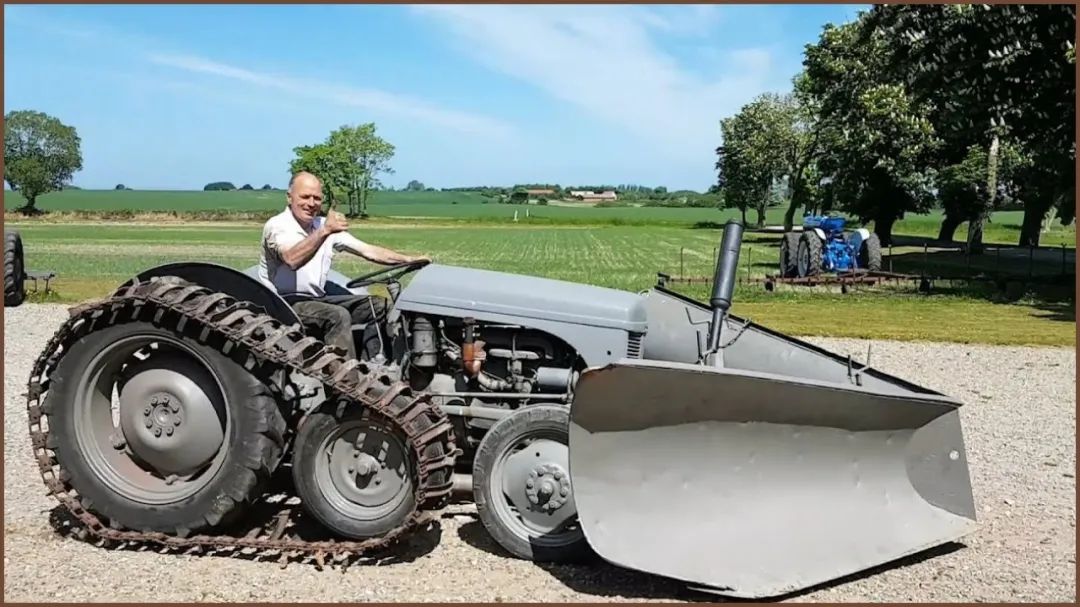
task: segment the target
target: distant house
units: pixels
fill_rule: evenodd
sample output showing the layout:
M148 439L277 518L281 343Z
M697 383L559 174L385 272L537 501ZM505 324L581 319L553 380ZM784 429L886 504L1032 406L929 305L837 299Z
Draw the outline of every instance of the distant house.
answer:
M527 189L526 192L530 197L536 196L540 196L545 195L550 196L555 194L555 190L551 189Z
M570 197L573 198L584 201L612 201L617 200L616 192L609 190L601 192L587 191L570 191Z

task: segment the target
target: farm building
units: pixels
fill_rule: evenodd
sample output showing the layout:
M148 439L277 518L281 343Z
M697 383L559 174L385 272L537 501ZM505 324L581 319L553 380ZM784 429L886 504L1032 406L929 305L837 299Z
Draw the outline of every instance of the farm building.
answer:
M570 191L570 197L585 201L613 201L617 199L617 195L614 191L608 190L603 192L583 191Z

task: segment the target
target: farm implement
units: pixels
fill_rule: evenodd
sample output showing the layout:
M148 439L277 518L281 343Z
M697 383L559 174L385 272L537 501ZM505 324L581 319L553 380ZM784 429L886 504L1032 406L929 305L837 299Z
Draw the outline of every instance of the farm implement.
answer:
M255 267L243 272L212 264L178 263L147 269L101 301L75 308L34 364L27 392L31 439L42 477L51 494L96 538L189 551L242 552L322 563L374 552L408 536L447 504L456 485L469 493L487 532L513 557L537 561L570 562L596 556L620 566L683 581L696 587L735 597L773 597L853 574L961 537L975 528L975 513L957 400L729 314L743 226L732 221L724 229L710 301L699 303L658 285L641 294L546 279L423 262L394 265L350 280L332 271L331 294L363 293L378 285L393 303L386 318L377 322L378 353L353 359L304 332L288 301L256 279ZM303 515L321 525L332 539L312 540L298 534L288 516L262 527L253 524L253 504L262 504L272 476L285 469ZM370 332L357 324L357 339Z

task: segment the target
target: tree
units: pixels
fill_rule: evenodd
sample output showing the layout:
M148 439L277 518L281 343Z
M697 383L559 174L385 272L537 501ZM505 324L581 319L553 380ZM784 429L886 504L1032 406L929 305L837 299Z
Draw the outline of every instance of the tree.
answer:
M881 35L889 40L884 63L895 77L902 79L913 98L932 107L930 117L943 143L938 164L962 171L971 166L971 146L981 146L988 164L981 174L988 181L980 187L987 193L974 208L963 207L965 215L957 216L958 208L948 208L943 234L963 220L969 220L969 250L975 254L981 250L981 229L994 205L994 197L1003 178L1026 184L1021 193L1025 211L1020 244L1037 244L1041 222L1051 207L1073 206L1075 159L1075 48L1075 5L1048 5L877 5L867 16L864 36ZM999 170L1003 160L998 153L1008 148L1030 158L1007 177Z
M417 180L410 180L405 189L407 191L424 191L425 187L422 182L420 182Z
M74 173L82 169L81 141L74 127L64 124L58 119L42 112L27 110L17 110L5 114L4 179L12 190L20 193L26 200L25 205L17 210L25 214L33 214L41 212L35 207L37 197L49 192L61 190L71 179Z
M290 171L295 172L303 170L313 173L323 181L327 193L328 203L345 198L348 203L348 217L365 217L369 191L382 185L377 176L381 173L394 173L388 164L395 151L394 146L376 135L376 127L372 122L355 126L344 125L333 131L324 142L310 146L301 146L294 148L295 157L290 163Z
M818 108L818 165L821 175L830 179L824 202L858 216L861 221L873 221L875 231L884 246L891 243L891 226L907 212L926 212L932 204L933 172L930 168L939 142L929 117L931 107L909 95L903 83L894 78L886 68L886 51L891 42L879 31L867 31L865 13L857 21L840 26L826 25L817 43L807 46L804 58L805 78L800 88Z

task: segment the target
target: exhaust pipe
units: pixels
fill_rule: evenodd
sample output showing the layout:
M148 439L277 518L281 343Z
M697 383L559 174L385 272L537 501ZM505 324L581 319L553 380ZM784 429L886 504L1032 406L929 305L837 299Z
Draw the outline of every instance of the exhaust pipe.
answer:
M733 218L726 223L716 265L713 290L710 302L713 311L708 340L708 347L704 359L705 364L716 367L723 367L722 356L719 352L722 329L727 317L731 304L741 245L743 225Z

